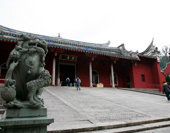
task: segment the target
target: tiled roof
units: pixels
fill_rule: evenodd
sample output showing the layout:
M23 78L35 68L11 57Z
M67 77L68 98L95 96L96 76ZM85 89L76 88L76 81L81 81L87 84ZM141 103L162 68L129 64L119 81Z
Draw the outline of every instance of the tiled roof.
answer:
M66 43L80 45L90 46L97 47L109 47L107 46L111 43L110 42L109 40L108 42L104 44L100 44L85 42L72 40L66 39L59 37L54 37L42 35L30 33L16 30L2 26L0 24L0 30L1 32L5 32L9 34L10 35L16 36L17 35L25 34L29 36L35 36L35 37L44 39L49 41L53 41L61 43L65 42L63 43Z
M10 41L17 42L17 41L21 34L25 34L29 36L32 36L44 39L47 43L49 47L53 48L57 48L62 49L76 51L93 54L95 54L107 56L119 58L129 59L136 60L140 60L137 54L137 53L130 51L126 51L128 50L124 49L124 44L122 49L122 45L118 47L109 47L110 42L104 44L100 44L84 42L72 40L62 38L58 37L53 37L41 35L25 32L20 31L8 28L0 25L0 40L6 41Z
M158 51L158 48L153 45L153 39L152 41L148 47L146 48L147 49L142 52L138 54L138 55L142 57L152 58L156 59L154 58L159 58L160 51Z

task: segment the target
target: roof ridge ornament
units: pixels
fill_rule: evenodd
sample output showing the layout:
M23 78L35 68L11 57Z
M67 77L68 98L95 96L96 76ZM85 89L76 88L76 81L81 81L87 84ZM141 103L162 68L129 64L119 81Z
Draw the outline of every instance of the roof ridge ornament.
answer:
M121 52L124 56L128 56L132 57L137 58L139 59L138 55L138 51L135 52L126 50L124 43L118 46L118 47L121 51Z
M156 58L159 63L160 61L160 51L157 49L159 48L153 45L154 39L155 38L153 38L150 44L147 48L145 48L147 49L142 52L138 54L141 56L152 57Z

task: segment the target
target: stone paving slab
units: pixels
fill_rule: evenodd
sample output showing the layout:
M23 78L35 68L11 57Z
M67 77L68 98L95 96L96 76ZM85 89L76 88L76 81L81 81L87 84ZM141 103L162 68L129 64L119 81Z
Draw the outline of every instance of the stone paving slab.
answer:
M47 127L49 131L55 130L74 129L99 126L118 124L125 123L143 121L170 117L170 111L170 102L167 101L165 97L158 95L149 94L143 93L124 90L109 88L84 88L83 87L81 91L77 91L74 87L54 87L50 86L45 88L42 96L44 99L45 105L48 109L48 117L54 118L54 123Z

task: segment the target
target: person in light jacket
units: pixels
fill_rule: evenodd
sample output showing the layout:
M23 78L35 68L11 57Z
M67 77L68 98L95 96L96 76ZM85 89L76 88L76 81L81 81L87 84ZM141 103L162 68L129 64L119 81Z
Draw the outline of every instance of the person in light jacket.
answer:
M70 78L68 76L66 79L66 86L69 86L70 82Z

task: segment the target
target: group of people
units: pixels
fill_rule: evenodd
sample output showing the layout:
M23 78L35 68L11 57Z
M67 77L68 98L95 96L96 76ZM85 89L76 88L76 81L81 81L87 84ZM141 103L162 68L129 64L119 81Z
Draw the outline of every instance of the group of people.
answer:
M162 85L163 91L163 93L165 93L168 101L170 101L170 95L169 97L170 93L170 86L167 82L163 82L163 87ZM79 77L78 76L75 80L75 82L77 90L81 90L80 85L81 87L81 81ZM70 83L70 79L68 76L66 79L66 84L68 87ZM74 86L75 86L75 85L74 84Z
M75 80L74 86L76 86L77 90L82 90L80 89L81 83L81 81L79 77L78 76ZM66 82L66 86L69 86L70 84L70 78L68 76L65 81Z
M162 85L163 91L164 94L165 92L168 102L170 99L170 95L169 97L170 93L170 84L169 86L168 82L163 82L163 87Z

